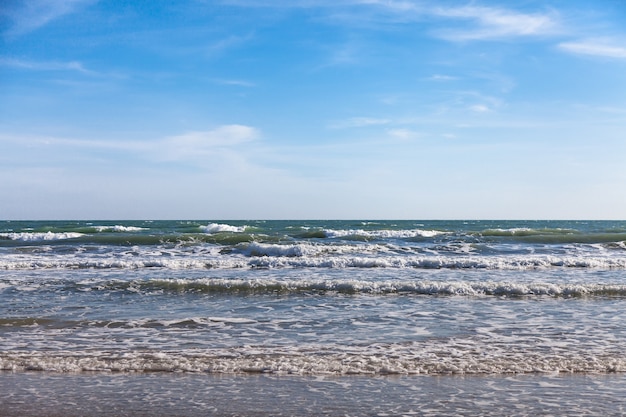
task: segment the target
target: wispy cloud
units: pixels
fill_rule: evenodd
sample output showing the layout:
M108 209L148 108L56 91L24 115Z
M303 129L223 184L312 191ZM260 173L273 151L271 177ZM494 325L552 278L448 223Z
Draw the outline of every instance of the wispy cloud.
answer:
M401 0L339 0L331 1L325 0L291 1L269 0L221 0L230 6L249 7L335 9L344 12L339 14L331 14L330 16L342 22L362 23L367 22L400 22L405 23L437 19L441 20L438 25L454 19L456 27L459 21L467 22L466 27L451 29L439 29L434 32L436 37L454 41L486 40L512 37L545 35L554 33L559 29L560 23L556 12L548 11L533 13L525 13L505 8L497 7L469 5L452 7L439 6L440 2L435 1Z
M80 8L97 2L98 0L24 0L12 2L6 8L5 13L14 24L5 32L11 36L19 36L35 30L62 16L72 13Z
M497 111L507 104L501 99L497 97L483 94L477 91L451 91L449 99L441 103L437 110L436 114L467 114L468 111L472 113L480 113L484 114Z
M233 35L214 41L205 47L204 50L210 56L218 55L228 50L242 46L254 39L254 35L252 34L237 36L239 35Z
M33 61L4 57L0 57L0 66L10 67L35 71L76 71L88 75L94 75L98 73L85 68L81 62L75 61L69 61L65 62L59 61Z
M254 87L257 85L254 83L249 81L236 79L214 79L213 81L217 84L244 87Z
M579 55L586 55L611 58L626 59L626 42L622 42L621 44L616 44L614 41L606 39L593 39L591 40L585 40L577 42L563 42L558 45L559 48L567 52Z
M218 3L231 6L262 8L308 8L331 7L335 7L339 5L348 5L362 3L375 3L376 0L371 1L365 0L283 0L219 0ZM195 0L204 3L215 3L215 0Z
M330 58L327 64L321 66L325 67L330 67L357 63L359 59L362 54L360 47L353 42L338 46L333 49Z
M366 5L372 5L382 7L390 11L394 11L399 13L414 12L422 12L425 8L419 5L415 1L401 0L359 0L354 2L355 4Z
M0 142L9 143L34 150L39 149L43 149L49 154L53 154L56 149L63 149L64 155L66 148L70 148L76 151L87 150L106 150L141 153L149 147L147 143L136 141L101 140L95 139L79 139L53 136L31 135L19 135L4 134L0 136Z
M432 81L452 81L460 79L458 77L440 74L435 74L427 78L427 80Z
M392 122L388 119L381 118L363 117L355 117L334 123L329 127L334 128L348 128L365 127L379 125L386 125Z
M389 135L395 138L403 140L407 140L415 138L419 136L419 133L413 130L405 128L396 128L392 129L389 129L387 132Z
M486 40L513 37L544 35L554 33L559 25L555 15L551 13L541 13L529 14L498 8L475 6L465 6L454 8L436 8L429 10L433 15L445 18L468 21L472 25L463 29L443 29L434 33L444 39L455 41Z
M257 139L260 135L259 131L254 127L243 125L233 124L219 126L211 130L187 132L179 135L151 140L91 140L48 136L0 135L0 141L27 148L44 150L48 154L53 154L57 151L66 156L68 147L76 152L94 150L101 150L118 152L160 162L167 161L192 161L209 157L222 155L226 151L234 149Z
M472 105L468 108L472 111L478 113L486 113L492 110L487 106L483 104L474 104L476 105Z
M221 150L229 148L253 141L259 137L259 133L257 129L244 125L224 125L212 130L190 132L180 135L167 138L157 144L157 152L166 159L171 160L197 159L216 155Z

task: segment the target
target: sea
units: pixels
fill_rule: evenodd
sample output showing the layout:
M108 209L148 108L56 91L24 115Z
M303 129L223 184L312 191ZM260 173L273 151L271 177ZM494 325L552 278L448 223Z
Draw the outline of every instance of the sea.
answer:
M0 231L0 416L208 416L585 415L626 415L626 221L372 221L358 220L314 221L93 221L1 221Z

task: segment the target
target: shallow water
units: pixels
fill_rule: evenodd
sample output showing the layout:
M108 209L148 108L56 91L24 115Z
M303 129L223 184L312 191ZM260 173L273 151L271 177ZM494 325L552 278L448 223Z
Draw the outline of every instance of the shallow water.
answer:
M220 278L207 278L204 272L183 271L184 278L171 278L171 271L54 271L11 271L10 284L1 293L3 315L0 319L0 369L15 371L40 370L62 372L99 371L153 371L221 373L266 372L307 375L350 374L466 374L544 372L613 372L626 370L626 299L620 295L565 295L548 292L551 286L544 271L487 272L474 270L436 274L438 279L411 280L405 270L312 271L292 270L221 271ZM407 291L354 291L356 285L374 286L382 283L389 287L414 285ZM288 282L320 282L313 288L286 290L280 283ZM246 282L263 283L263 288L228 289L227 284L241 285L243 274ZM595 271L586 271L585 278L597 285L607 276ZM518 287L547 289L541 294L517 294ZM473 284L480 288L492 285L494 294L476 293ZM412 291L418 285L434 293ZM347 292L332 288L347 285Z
M94 222L0 222L0 359L1 383L11 395L2 398L1 410L25 410L34 415L59 415L99 404L93 415L125 409L115 401L121 382L126 387L118 400L139 415L166 409L184 415L201 415L209 403L224 415L277 415L316 415L315 403L329 415L438 414L480 410L480 414L559 414L559 404L576 415L623 410L623 403L611 396L623 395L626 343L626 222L364 222L360 221L308 222L197 222L182 221ZM271 398L285 396L296 403L279 409ZM86 404L73 394L82 390L94 399ZM217 402L202 402L208 388ZM53 408L42 408L46 399L57 401Z
M0 416L48 417L161 416L376 416L432 416L451 415L514 416L617 416L626 413L626 377L622 375L582 375L464 376L365 377L361 376L317 377L248 375L244 376L216 376L185 374L83 374L9 373L0 373L0 389L4 393L0 401Z

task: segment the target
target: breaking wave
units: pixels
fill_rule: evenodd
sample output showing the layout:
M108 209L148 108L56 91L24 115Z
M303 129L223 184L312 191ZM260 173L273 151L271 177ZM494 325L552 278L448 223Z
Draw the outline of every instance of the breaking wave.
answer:
M167 350L108 351L104 350L80 351L58 351L0 352L0 370L17 371L90 372L152 372L233 374L267 373L282 375L435 375L523 374L528 373L609 373L626 371L626 358L602 352L590 352L575 347L565 354L555 350L530 349L525 344L515 345L488 344L483 341L444 340L401 344L383 343L361 347L321 346L309 345L290 347L243 346L237 348L183 351Z
M0 233L0 239L4 239L11 240L27 242L46 241L74 239L84 236L84 233L70 232L65 232L55 233L50 231L48 232L18 232Z
M45 291L80 292L128 292L144 294L163 293L183 294L190 293L225 294L276 294L326 293L343 294L402 295L453 296L475 296L530 297L543 296L560 298L593 297L626 297L626 285L618 284L590 284L578 283L566 284L546 282L537 282L527 283L491 281L487 282L413 280L392 280L370 281L366 280L298 279L245 279L202 278L198 279L171 279L121 280L51 283L46 281L28 282L4 282L0 290L24 291L29 292L39 290Z
M247 226L234 226L226 224L211 223L205 226L200 226L200 230L201 230L205 233L211 234L218 233L225 233L223 232L232 233L242 233L246 231Z

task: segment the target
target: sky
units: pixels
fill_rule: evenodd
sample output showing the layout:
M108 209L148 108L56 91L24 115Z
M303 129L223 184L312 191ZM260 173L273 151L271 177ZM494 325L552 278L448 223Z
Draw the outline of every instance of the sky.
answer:
M4 0L0 5L0 219L626 219L626 2L619 0L476 1L382 0L28 0Z

